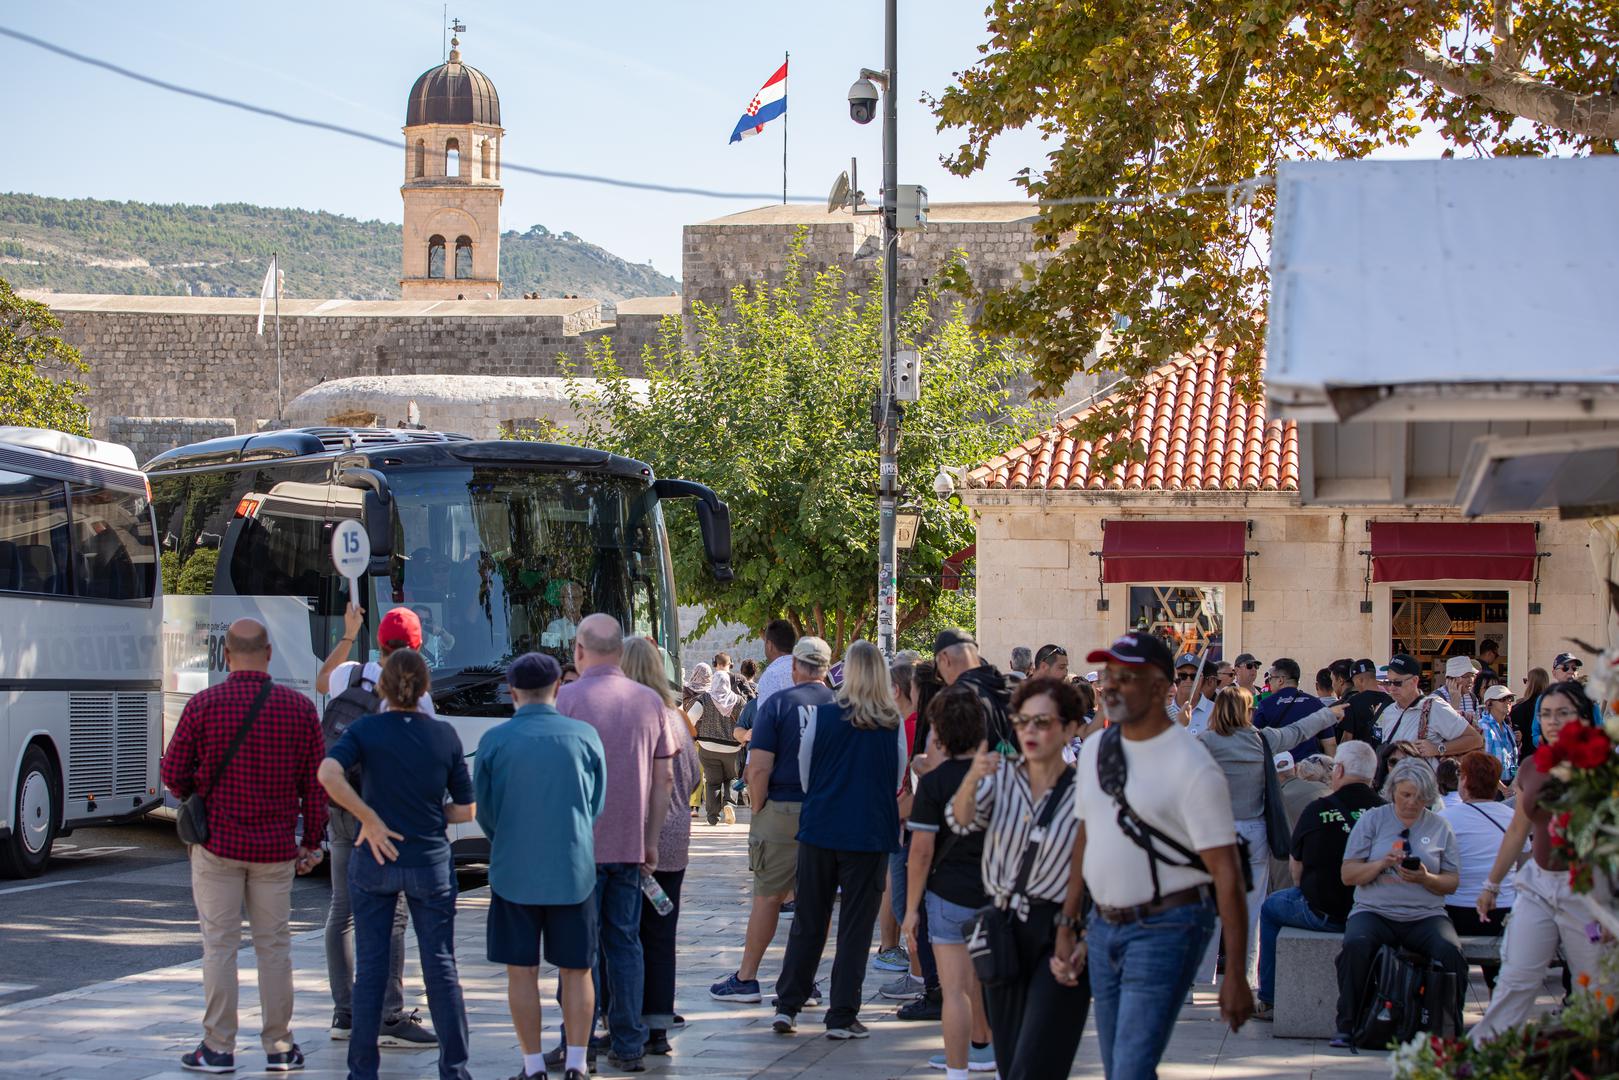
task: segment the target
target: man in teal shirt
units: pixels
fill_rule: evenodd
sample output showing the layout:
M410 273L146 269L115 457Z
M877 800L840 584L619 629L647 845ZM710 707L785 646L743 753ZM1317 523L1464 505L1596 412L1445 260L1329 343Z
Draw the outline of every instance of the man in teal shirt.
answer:
M554 707L562 669L551 656L529 652L513 661L506 676L516 710L512 719L487 731L480 741L475 758L476 820L491 842L489 881L492 894L486 934L489 961L507 966L509 1003L523 1058L522 1079L546 1075L541 1044L542 1021L538 979L542 941L545 961L559 967L565 1031L589 1034L596 1003L591 975L598 938L594 825L603 808L606 783L605 755L599 736L590 725L564 716ZM586 1045L568 1045L565 1080L588 1080Z

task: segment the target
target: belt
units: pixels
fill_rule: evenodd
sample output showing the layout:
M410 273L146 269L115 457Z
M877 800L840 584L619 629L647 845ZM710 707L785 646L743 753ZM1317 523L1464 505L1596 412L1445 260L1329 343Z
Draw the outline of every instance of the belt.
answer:
M1117 925L1139 922L1166 911L1214 899L1213 888L1205 884L1168 894L1146 904L1116 908L1099 904L1094 908L1098 916L1108 923Z

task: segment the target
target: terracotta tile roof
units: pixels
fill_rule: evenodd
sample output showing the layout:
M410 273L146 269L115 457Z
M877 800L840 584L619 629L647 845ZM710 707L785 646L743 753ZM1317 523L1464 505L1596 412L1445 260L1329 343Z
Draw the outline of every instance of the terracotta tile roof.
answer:
M1146 380L1141 403L1127 437L1146 446L1146 458L1104 470L1093 470L1090 462L1106 449L1071 433L1097 406L1067 419L970 472L969 485L993 489L1159 491L1297 491L1299 466L1298 433L1294 422L1267 421L1264 401L1246 402L1235 392L1229 366L1232 351L1201 348L1165 365Z

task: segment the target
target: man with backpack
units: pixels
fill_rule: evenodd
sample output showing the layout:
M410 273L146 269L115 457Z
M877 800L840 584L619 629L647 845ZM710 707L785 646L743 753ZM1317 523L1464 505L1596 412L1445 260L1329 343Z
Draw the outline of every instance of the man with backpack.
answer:
M351 602L344 614L344 633L325 660L316 677L316 692L330 695L320 721L326 752L330 752L351 724L363 716L388 710L377 690L383 663L398 648L419 648L423 637L419 618L410 608L398 607L386 612L376 632L381 661L355 661L348 658L364 624L364 611ZM358 819L335 803L330 807L329 830L332 894L325 932L325 948L334 1012L329 1034L334 1041L349 1040L352 1027L352 993L354 982L353 920L347 870L359 829ZM429 1048L438 1045L435 1033L420 1021L415 1010L404 1013L402 976L408 908L402 894L397 903L390 947L390 975L385 985L384 1006L378 1045L386 1047ZM429 695L424 694L416 708L429 715L436 715ZM358 772L348 778L358 791Z
M1170 719L1165 706L1176 673L1172 656L1164 642L1147 632L1131 632L1087 659L1108 664L1099 682L1110 728L1083 743L1077 769L1075 812L1081 823L1072 849L1072 867L1052 961L1053 974L1066 985L1075 985L1088 965L1101 1058L1109 1080L1153 1076L1218 918L1228 956L1247 956L1246 852L1239 849L1225 775L1187 730ZM1219 993L1220 1014L1235 1032L1252 1015L1254 1006L1244 964L1228 964ZM1085 925L1079 925L1081 901L1087 887L1095 905Z

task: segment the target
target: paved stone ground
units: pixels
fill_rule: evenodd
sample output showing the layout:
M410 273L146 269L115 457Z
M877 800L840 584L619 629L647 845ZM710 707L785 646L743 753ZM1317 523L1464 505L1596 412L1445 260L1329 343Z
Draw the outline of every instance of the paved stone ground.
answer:
M876 998L877 983L888 976L873 969L864 984L869 1002L861 1017L873 1031L869 1040L838 1043L820 1037L819 1011L806 1011L797 1036L776 1036L770 1029L769 984L764 1005L744 1007L722 1005L707 998L707 984L733 970L740 957L748 900L744 823L729 827L695 827L680 930L678 1007L690 1025L672 1036L676 1051L669 1058L649 1058L650 1076L702 1076L710 1080L770 1075L773 1079L810 1075L856 1080L936 1075L926 1062L941 1049L937 1025L897 1022L894 1005ZM0 1077L154 1080L197 1075L180 1071L177 1058L199 1040L202 999L199 961L157 969L0 1009ZM1252 1023L1234 1035L1220 1023L1212 992L1199 992L1193 1005L1183 1009L1160 1073L1167 1080L1199 1078L1387 1076L1385 1055L1333 1052L1323 1042L1273 1039L1268 1024ZM483 959L487 888L462 894L456 935L473 1046L472 1073L481 1078L510 1076L520 1063L505 1003L505 972ZM295 1033L309 1060L306 1077L343 1077L345 1045L331 1043L325 1033L331 1014L319 931L298 935L294 945L296 991ZM251 948L243 950L238 1074L259 1073L264 1061L256 1036L258 1013ZM382 1077L435 1077L436 1053L384 1050ZM1072 1075L1101 1077L1094 1032L1088 1026ZM546 1045L555 1045L559 1013L550 1006L555 971L547 973ZM407 963L407 999L425 1005L413 956ZM785 921L762 973L773 980L786 937ZM1476 986L1468 1021L1478 1019L1480 986ZM822 979L830 968L830 951L823 964Z

